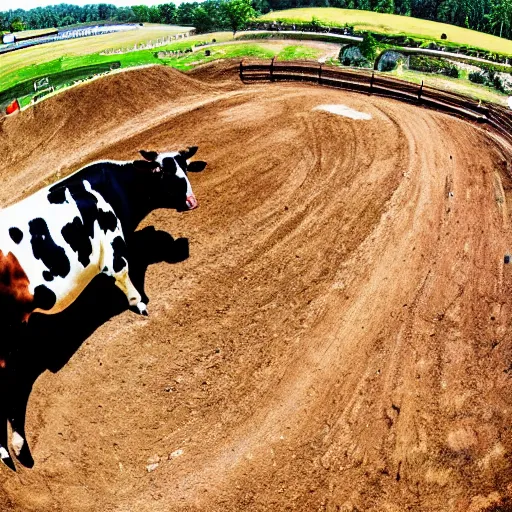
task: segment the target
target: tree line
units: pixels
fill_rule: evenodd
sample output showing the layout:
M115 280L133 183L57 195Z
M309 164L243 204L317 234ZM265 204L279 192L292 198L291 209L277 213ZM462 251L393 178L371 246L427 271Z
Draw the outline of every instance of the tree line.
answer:
M243 27L250 17L272 11L298 7L334 7L365 10L403 15L444 22L512 39L512 0L206 0L202 2L184 2L177 6L173 3L166 3L152 6L138 5L130 7L118 7L105 3L86 5L82 7L68 4L62 4L26 10L18 9L0 12L0 30L11 31L57 27L102 21L143 23L147 22L196 26L198 32L206 32L217 29L228 29L237 30Z

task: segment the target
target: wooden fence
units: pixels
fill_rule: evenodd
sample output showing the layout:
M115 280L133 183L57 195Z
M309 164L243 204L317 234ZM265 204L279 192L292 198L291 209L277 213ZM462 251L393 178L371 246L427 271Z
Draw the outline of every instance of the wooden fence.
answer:
M474 122L486 123L512 145L512 111L500 106L490 103L477 101L463 95L426 86L403 81L371 70L356 70L303 61L291 62L281 62L274 59L270 61L253 61L245 59L240 62L240 78L243 82L266 81L272 82L287 81L308 82L370 94L393 98L403 101L446 112Z

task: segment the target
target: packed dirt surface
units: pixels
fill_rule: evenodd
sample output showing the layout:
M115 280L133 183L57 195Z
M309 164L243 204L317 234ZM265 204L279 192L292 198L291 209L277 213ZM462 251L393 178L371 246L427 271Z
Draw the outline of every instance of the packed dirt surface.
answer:
M139 149L165 151L198 144L197 159L209 162L203 174L190 175L200 208L186 214L157 209L145 219L131 265L135 282L149 296L148 320L126 309L124 296L110 284L97 279L66 312L51 318L33 317L34 347L27 351L27 361L42 360L48 369L35 382L28 403L26 426L35 466L12 472L0 466L0 511L127 512L212 511L512 511L512 267L503 261L512 248L510 152L480 126L430 110L381 98L302 84L241 85L230 63L203 67L186 76L167 68L147 68L115 75L72 89L0 123L0 200L3 206L96 159L137 159ZM320 105L340 105L372 117L356 120L316 108Z

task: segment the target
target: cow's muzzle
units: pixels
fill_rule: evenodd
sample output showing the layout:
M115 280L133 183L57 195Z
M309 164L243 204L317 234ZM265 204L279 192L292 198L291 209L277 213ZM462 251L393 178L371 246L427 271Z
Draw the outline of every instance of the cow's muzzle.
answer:
M186 200L186 204L188 208L188 210L192 210L198 207L198 202L194 194L190 194L192 195L187 196Z

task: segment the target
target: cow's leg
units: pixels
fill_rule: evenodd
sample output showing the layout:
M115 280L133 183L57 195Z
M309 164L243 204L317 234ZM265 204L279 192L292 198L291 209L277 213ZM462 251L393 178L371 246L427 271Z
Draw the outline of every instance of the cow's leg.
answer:
M137 290L133 284L130 278L128 272L128 268L126 264L126 268L117 273L113 274L115 281L116 286L125 294L131 307L136 307L140 314L148 316L146 304L142 300L141 294Z
M11 446L18 460L26 467L32 467L34 463L31 453L25 438L26 437L25 430L25 414L17 406L12 412L8 419L12 429Z
M0 414L0 460L8 467L15 472L16 470L14 463L10 455L7 447L8 443L7 444L8 430L7 419L4 414Z
M20 459L20 454L27 449L25 438L25 408L23 404L28 402L28 397L30 390L26 393L17 374L16 367L10 370L10 379L11 386L8 400L7 401L8 407L7 414L7 418L12 430L11 441L11 446L16 456Z
M103 268L102 272L114 278L116 286L126 295L130 306L136 308L140 314L147 316L147 309L146 305L142 300L141 295L134 286L129 276L127 247L124 239L119 232L115 232L115 237L111 242L107 241L104 242L103 259Z
M6 399L0 402L0 460L15 472L16 470L14 463L8 451L8 422L7 424L8 413L10 406L9 392L12 388L7 369L6 368L6 363L5 359L0 359L0 383L1 393Z
M33 383L41 372L39 364L27 357L26 348L27 336L26 325L21 325L13 330L12 339L16 345L9 355L5 364L4 375L6 380L4 388L8 390L4 400L6 418L11 427L10 445L11 453L15 454L19 462L27 467L33 467L34 463L29 447L26 441L25 425L27 406Z

